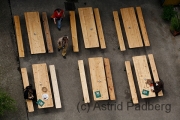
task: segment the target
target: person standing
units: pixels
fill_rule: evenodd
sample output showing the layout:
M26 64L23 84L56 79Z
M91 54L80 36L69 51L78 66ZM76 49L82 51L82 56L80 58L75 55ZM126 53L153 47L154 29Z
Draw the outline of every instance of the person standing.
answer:
M66 59L66 55L68 46L68 36L66 35L62 36L64 37L59 38L57 42L58 46L58 50L59 52L62 48L62 55L64 59Z
M53 15L50 17L53 18L54 24L57 24L57 27L60 32L61 28L61 23L64 17L65 17L64 10L63 10L59 8L57 8L56 10L55 8Z

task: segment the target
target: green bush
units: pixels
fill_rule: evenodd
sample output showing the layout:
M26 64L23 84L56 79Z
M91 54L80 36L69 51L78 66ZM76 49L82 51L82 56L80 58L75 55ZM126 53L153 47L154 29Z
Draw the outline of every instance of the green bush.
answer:
M180 31L180 21L178 17L179 16L175 16L171 18L171 28L169 28L173 31Z
M173 6L165 6L164 8L163 6L163 11L162 18L167 21L170 21L172 17L173 17L178 14L177 13L176 10L175 12Z
M15 101L5 92L1 90L0 91L0 116L3 116L5 112L11 111L15 111L16 110Z

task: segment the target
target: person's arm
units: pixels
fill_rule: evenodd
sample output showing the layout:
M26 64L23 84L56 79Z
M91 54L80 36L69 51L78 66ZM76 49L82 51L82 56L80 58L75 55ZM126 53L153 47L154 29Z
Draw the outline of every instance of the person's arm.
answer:
M53 14L54 25L55 23L56 25L56 14L55 16L56 12L56 9Z
M53 18L54 22L55 25L56 23L56 18Z
M60 40L61 39L58 39L57 44L59 47Z
M59 38L57 42L58 46L60 46L62 41L62 37L60 38Z

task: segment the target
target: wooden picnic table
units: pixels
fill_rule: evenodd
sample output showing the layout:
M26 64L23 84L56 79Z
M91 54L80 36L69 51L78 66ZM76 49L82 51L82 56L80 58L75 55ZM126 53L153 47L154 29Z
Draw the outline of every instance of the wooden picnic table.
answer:
M99 44L97 32L95 22L93 11L92 7L86 7L84 8L78 8L78 9L80 20L82 30L83 36L85 47L86 48L92 48L99 47Z
M130 48L143 47L143 44L140 32L138 25L138 23L136 17L135 12L133 7L128 7L130 8L124 8L120 9L120 10L122 17L123 22L126 34L129 47Z
M107 100L109 99L107 85L105 71L104 66L104 62L102 57L98 57L94 58L90 58L88 59L89 63L90 71L92 86L94 99L95 101L100 100Z
M141 98L145 98L156 97L155 93L151 91L150 85L146 84L147 80L147 79L151 79L152 80L150 73L149 67L147 61L147 59L145 55L141 55L143 56L136 56L132 57L134 65L135 70L138 83L140 92ZM149 91L149 94L147 95L142 94L143 90L148 91Z
M34 77L35 87L36 88L37 100L40 99L46 103L42 106L42 107L38 105L38 108L44 108L53 107L53 102L51 90L49 79L47 67L46 63L41 63L43 64L34 64L32 65ZM49 98L46 100L45 101L42 97L43 94L48 94ZM45 92L44 93L42 89L43 87L47 88L47 91Z
M39 12L26 12L24 13L25 17L26 24L28 35L29 41L31 53L32 54L44 53L46 52L45 48L43 35L42 33L42 29L40 21Z

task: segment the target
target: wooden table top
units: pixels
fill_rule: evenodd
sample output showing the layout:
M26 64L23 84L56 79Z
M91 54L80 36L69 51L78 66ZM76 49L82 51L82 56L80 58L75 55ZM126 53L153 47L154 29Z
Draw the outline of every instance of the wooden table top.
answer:
M147 83L146 85L147 79L151 79L152 80L150 73L149 67L147 61L147 59L145 55L141 55L143 56L136 56L132 57L134 65L135 70L138 83L140 92L141 98L145 98L156 97L155 93L151 91L151 89L149 85ZM146 95L142 94L142 91L145 90L149 91L149 95Z
M122 17L123 22L126 34L129 47L130 48L143 47L143 44L140 32L138 25L138 23L136 17L135 12L133 7L128 7L130 8L124 8L120 9L120 10Z
M46 52L44 43L44 39L43 37L41 24L39 14L39 12L26 12L24 13L25 17L26 24L28 35L29 41L31 52L31 54L45 53Z
M32 67L34 76L35 88L36 88L37 100L40 99L46 103L42 106L42 107L38 105L39 108L44 108L53 107L53 102L51 90L49 79L47 67L46 63L41 63L43 64L33 64ZM42 95L44 94L48 94L49 97L48 100L43 100ZM45 87L47 88L47 91L45 92L42 91L42 88Z
M78 8L78 9L80 20L82 30L83 36L85 47L86 48L92 48L99 47L99 44L97 32L95 22L93 11L92 7L86 7L84 8Z
M88 59L89 63L90 71L92 86L94 99L95 101L98 100L107 100L109 99L107 85L105 71L104 66L104 62L102 57L98 57L94 58L90 58ZM96 92L99 91L101 95L102 96L97 98L95 92Z

